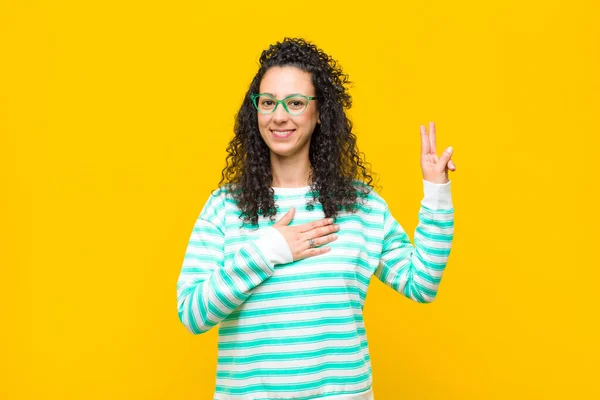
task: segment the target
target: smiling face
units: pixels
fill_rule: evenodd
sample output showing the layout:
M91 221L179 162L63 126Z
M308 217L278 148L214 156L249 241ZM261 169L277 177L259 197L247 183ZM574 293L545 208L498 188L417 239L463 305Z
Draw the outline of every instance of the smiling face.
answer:
M297 116L293 116L287 113L280 103L272 114L257 113L259 130L263 139L271 151L271 155L282 157L299 156L308 158L311 136L318 121L320 123L316 100L310 100L307 107L303 113ZM278 99L282 99L292 94L302 94L306 96L315 96L315 89L312 83L311 74L295 67L287 66L283 67L272 67L264 74L259 87L259 93L270 93Z

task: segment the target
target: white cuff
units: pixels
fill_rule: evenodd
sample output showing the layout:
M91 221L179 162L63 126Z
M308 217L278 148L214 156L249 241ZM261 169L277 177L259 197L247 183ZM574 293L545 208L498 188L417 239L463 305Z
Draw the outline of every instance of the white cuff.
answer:
M429 182L423 179L424 196L421 202L422 205L433 210L444 209L449 209L453 208L451 193L451 181L443 184Z
M261 251L267 260L273 264L285 264L293 261L293 256L289 247L284 237L278 230L271 226L266 228L259 238L254 241L254 243Z

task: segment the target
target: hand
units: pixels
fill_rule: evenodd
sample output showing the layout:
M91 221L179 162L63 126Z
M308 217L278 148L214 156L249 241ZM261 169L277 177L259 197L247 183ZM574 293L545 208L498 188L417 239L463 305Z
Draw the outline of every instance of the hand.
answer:
M429 133L428 135L424 125L420 125L421 131L421 166L424 180L434 183L439 183L441 184L449 182L448 174L448 170L455 171L456 169L455 165L451 159L453 147L448 147L439 158L437 157L436 146L436 135L434 122L430 122L429 127Z
M337 239L337 234L329 234L339 230L339 225L332 225L333 219L327 218L311 222L296 226L288 226L294 216L296 210L292 206L289 211L278 221L273 225L284 237L291 251L294 261L317 255L323 254L329 251L331 247L317 247L324 244L329 243ZM313 239L315 247L311 249L308 239Z

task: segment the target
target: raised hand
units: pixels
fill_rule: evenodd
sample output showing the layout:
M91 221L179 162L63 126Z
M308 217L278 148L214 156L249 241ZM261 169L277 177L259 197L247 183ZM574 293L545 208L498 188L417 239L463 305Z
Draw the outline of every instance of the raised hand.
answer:
M436 135L434 122L430 122L429 127L429 132L428 134L424 125L420 125L421 135L421 156L420 161L424 180L434 183L439 183L441 184L449 182L448 170L455 171L456 169L455 165L451 159L453 147L448 147L438 159L436 148Z
M294 261L323 254L329 251L331 247L322 245L332 242L338 237L335 232L339 231L339 225L333 224L333 220L329 218L322 219L296 226L288 226L295 214L295 208L291 207L289 211L278 221L273 225L284 237L291 251ZM315 248L311 248L309 239L313 240Z

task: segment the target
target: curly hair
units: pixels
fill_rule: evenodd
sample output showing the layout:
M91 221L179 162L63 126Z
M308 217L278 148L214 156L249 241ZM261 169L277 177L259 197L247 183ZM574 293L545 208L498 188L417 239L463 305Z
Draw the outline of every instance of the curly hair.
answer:
M317 102L321 123L316 125L310 141L309 158L312 169L310 174L312 199L306 206L310 211L319 200L326 217L335 218L341 210L355 212L373 188L369 165L364 159L364 153L359 152L355 136L352 132L352 122L346 117L345 109L351 108L352 100L346 86L351 83L335 60L303 38L286 38L281 42L277 42L262 52L259 60L260 68L251 83L240 108L235 117L234 136L227 149L226 165L223 170L219 186L226 184L225 192L230 193L241 211L240 219L252 225L258 225L259 214L274 220L277 210L274 199L274 191L271 187L272 177L270 162L270 152L259 131L257 112L250 97L251 93L258 93L261 80L269 68L276 66L293 66L311 74L312 83L316 90Z

